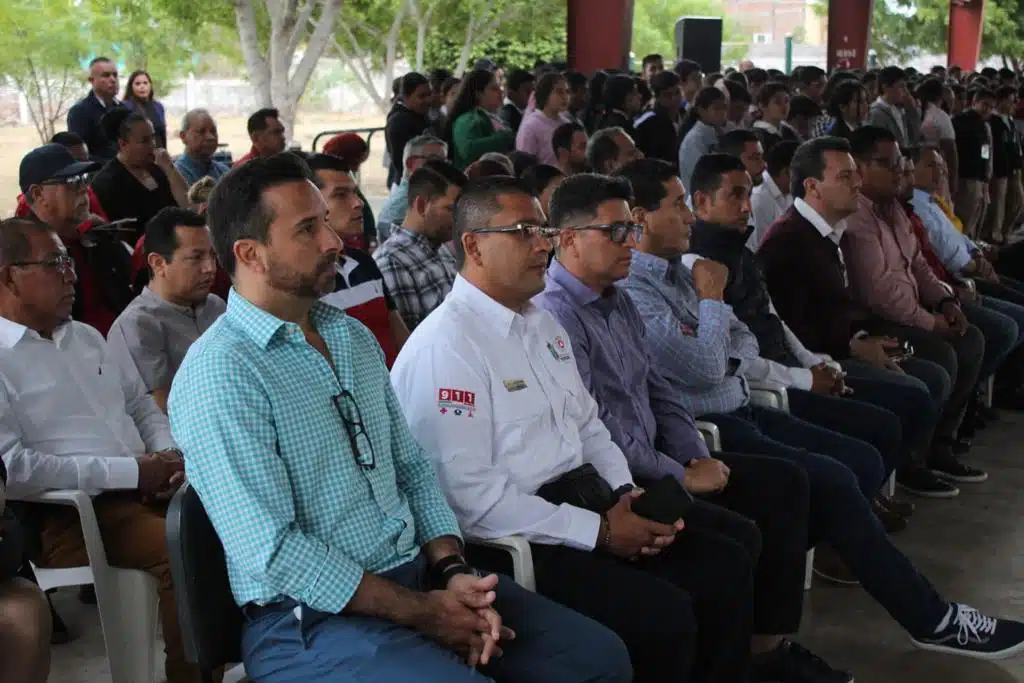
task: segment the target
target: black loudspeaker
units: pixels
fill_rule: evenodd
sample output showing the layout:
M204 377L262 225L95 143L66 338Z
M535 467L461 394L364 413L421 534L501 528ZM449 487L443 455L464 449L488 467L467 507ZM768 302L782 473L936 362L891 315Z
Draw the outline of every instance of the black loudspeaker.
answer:
M677 22L675 28L677 59L687 59L699 63L705 73L712 73L721 71L721 60L723 36L723 22L721 18L705 17L682 17Z

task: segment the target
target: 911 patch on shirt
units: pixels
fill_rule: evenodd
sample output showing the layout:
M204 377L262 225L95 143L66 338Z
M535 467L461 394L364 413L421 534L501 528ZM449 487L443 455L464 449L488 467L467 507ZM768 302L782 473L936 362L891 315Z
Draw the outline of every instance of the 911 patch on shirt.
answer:
M452 414L457 417L465 416L472 417L475 409L475 393L470 391L450 388L440 388L438 391L438 402L439 410L442 415Z
M555 360L564 362L571 358L570 354L568 353L567 344L561 336L556 336L555 341L546 343L549 351L555 359Z

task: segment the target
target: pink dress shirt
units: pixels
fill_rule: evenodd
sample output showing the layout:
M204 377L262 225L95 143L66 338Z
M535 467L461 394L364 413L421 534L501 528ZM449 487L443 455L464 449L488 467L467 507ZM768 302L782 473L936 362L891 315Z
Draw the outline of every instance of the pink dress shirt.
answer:
M516 150L525 152L535 155L542 164L557 166L557 158L552 146L552 138L556 129L568 121L560 115L554 120L539 110L535 109L524 116L516 137Z
M844 236L847 268L854 297L877 315L898 323L931 331L935 324L934 317L924 306L935 307L943 300L951 296L950 290L937 278L925 259L911 226L909 218L900 206L893 206L893 225L889 224L872 201L861 194L857 212L848 218Z

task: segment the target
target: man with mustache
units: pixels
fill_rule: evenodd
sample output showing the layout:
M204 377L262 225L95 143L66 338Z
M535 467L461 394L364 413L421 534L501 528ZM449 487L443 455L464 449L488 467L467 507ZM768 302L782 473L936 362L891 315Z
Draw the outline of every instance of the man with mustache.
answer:
M226 310L225 302L210 291L217 272L217 261L205 219L190 209L163 208L145 227L145 259L151 275L149 283L114 322L107 336L109 345L123 372L137 372L160 408L166 412L167 397L175 374L190 346Z

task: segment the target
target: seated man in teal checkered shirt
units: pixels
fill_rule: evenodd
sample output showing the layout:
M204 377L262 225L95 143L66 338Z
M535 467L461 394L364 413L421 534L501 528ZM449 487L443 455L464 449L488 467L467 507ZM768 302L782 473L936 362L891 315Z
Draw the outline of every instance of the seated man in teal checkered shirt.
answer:
M187 472L223 544L233 595L246 616L242 647L246 672L257 682L457 683L496 680L554 683L630 681L632 673L625 645L608 629L496 575L480 576L463 560L461 534L427 457L410 434L391 387L383 355L372 334L351 316L317 300L332 289L341 242L328 224L326 205L303 161L288 153L254 160L223 177L209 203L209 225L219 260L234 281L226 313L192 346L173 383L169 403L172 430L184 454Z

